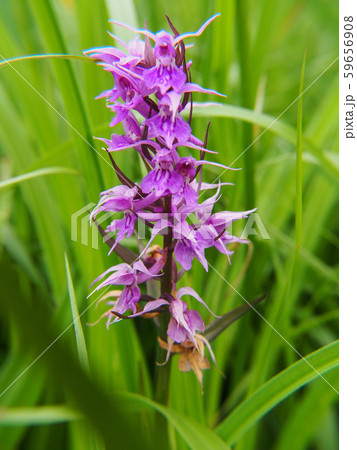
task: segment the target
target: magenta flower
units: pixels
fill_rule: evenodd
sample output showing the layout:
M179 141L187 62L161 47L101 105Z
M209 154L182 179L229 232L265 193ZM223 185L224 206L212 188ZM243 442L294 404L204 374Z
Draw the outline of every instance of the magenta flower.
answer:
M121 212L132 209L134 203L134 199L137 195L138 191L136 187L130 188L124 185L119 185L101 193L101 198L98 204L92 212L91 217L95 218L99 212L104 211L116 211Z
M201 233L209 238L213 236L215 248L222 253L230 256L234 252L227 250L227 245L236 242L243 244L247 244L249 241L238 237L230 235L227 229L231 226L234 221L248 217L251 213L256 211L256 209L242 212L234 212L224 211L210 215L208 212L209 207L204 214L198 215L204 224L200 229Z
M155 41L154 56L156 60L156 65L144 73L144 80L148 87L159 89L162 95L166 93L172 87L176 92L181 90L186 80L186 75L183 70L177 67L175 62L176 52L173 45L173 37L168 33L161 31L155 37Z
M160 299L148 302L145 306L143 310L135 314L125 317L130 318L138 317L153 311L165 305L168 305L171 316L172 316L168 325L167 333L173 342L182 343L188 339L195 343L196 343L195 337L196 331L203 332L205 326L203 321L199 314L196 310L189 310L186 303L180 298L185 295L188 295L193 297L203 305L204 305L211 314L218 318L208 307L198 294L192 288L184 287L178 290L176 294L176 298L171 296L170 302L164 299Z
M124 218L117 220L113 220L110 225L107 226L106 231L109 232L114 232L116 235L115 242L115 246L119 242L125 238L130 238L133 233L135 229L135 226L137 218L135 214L129 210L124 213Z
M198 312L194 310L189 310L185 302L179 299L175 299L171 301L170 308L171 318L167 330L167 334L174 342L181 343L188 340L195 342L195 337L196 331L203 332L205 326L203 321Z
M227 246L235 242L244 243L248 241L229 234L229 228L234 221L246 218L254 209L242 212L212 212L220 198L220 189L225 183L211 184L203 181L203 170L208 165L233 170L238 170L204 159L207 153L217 153L206 148L207 134L204 142L192 134L191 119L195 109L192 99L196 92L221 96L218 92L206 89L191 81L190 69L192 62L187 60L184 39L198 37L217 16L208 19L195 33L179 34L168 20L172 33L162 30L155 34L146 29L137 29L119 22L114 23L146 38L144 42L139 36L128 44L113 36L124 47L125 51L110 47L95 48L85 51L86 55L97 60L102 68L112 74L115 86L96 97L106 99L106 106L115 114L109 126L123 125L124 134L112 133L110 139L100 138L107 146L106 150L112 162L121 185L116 186L101 193L99 202L90 215L93 220L102 212L119 214L108 226L106 231L114 233L110 251L115 251L125 262L112 267L97 278L94 282L100 282L95 291L114 286L123 286L121 291L114 290L115 301L110 303L111 309L104 314L108 319L108 324L124 319L140 317L151 318L161 314L166 315L167 329L161 331L167 335L167 343L160 338L159 344L169 352L180 353L181 369L185 371L193 369L202 383L202 370L210 367L203 350L206 345L214 359L209 342L201 333L205 333L205 325L198 311L189 309L182 297L186 295L192 296L212 313L206 304L191 287L176 288L184 272L191 269L194 259L198 260L207 272L209 266L205 253L206 248L214 248L229 257L233 252ZM129 149L137 151L143 167L148 172L132 181L127 177L125 169L120 169L114 160L116 153ZM142 241L138 244L139 254L124 248L119 242L134 235L138 219L152 230L147 245ZM200 194L207 189L216 189L216 193L200 203ZM151 289L155 281L161 281L161 290ZM182 111L190 109L190 120L185 120ZM148 290L142 294L141 288L148 280ZM163 236L163 246L153 243ZM186 154L190 148L196 157Z
M204 253L205 249L213 245L213 239L209 240L202 238L199 232L187 223L188 222L184 220L177 223L173 228L173 235L177 242L174 250L176 259L186 271L191 269L193 260L195 256L208 272L208 264Z
M156 277L162 269L166 261L166 253L148 270L142 261L134 262L132 266L125 263L119 264L108 269L91 283L94 284L110 274L107 279L100 283L92 293L101 289L106 286L124 286L124 289L118 298L111 311L114 311L121 315L130 310L135 313L136 309L136 306L140 299L141 293L140 289L138 285ZM116 316L114 322L120 320ZM112 323L109 319L109 324Z
M191 128L187 122L186 123L179 113L181 96L174 91L171 91L162 97L158 104L159 110L158 114L145 120L143 124L148 126L149 130L154 137L160 138L167 147L171 148L175 139L176 139L179 144L189 140L191 133Z
M183 177L174 170L174 159L173 152L167 148L163 148L158 150L152 161L154 165L154 169L147 174L143 179L141 185L142 190L145 194L155 190L156 197L160 197L176 193L182 188L184 181Z
M185 73L177 66L175 61L176 57L176 52L175 47L184 39L201 35L205 28L219 15L215 15L205 22L196 33L189 33L181 35L175 37L163 30L155 34L147 30L140 29L136 29L126 24L116 21L111 22L137 33L144 35L153 40L155 44L153 55L154 56L155 66L145 72L143 77L148 87L159 89L162 96L171 88L178 92L181 90L187 78Z
M171 219L162 219L163 213L158 213L154 214L150 213L142 213L141 217L148 220L158 220L152 230L152 235L145 249L149 246L155 237L159 234L166 234L168 229L171 227L173 238L176 242L174 250L175 257L178 263L181 264L184 270L191 270L193 259L196 257L208 272L208 264L204 254L205 249L214 245L213 237L208 240L207 236L203 236L191 225L189 225L185 219L185 214L180 212Z
M204 323L198 312L194 310L189 310L185 302L181 300L181 296L188 295L193 297L206 307L211 314L218 318L208 307L198 294L192 288L184 287L178 290L176 294L176 299L172 300L170 304L170 312L172 316L168 326L168 335L174 342L181 343L188 339L195 343L196 330L197 331L203 332L204 328Z
M116 232L116 237L112 250L117 243L126 237L128 238L133 234L138 213L144 208L151 204L154 199L154 195L144 197L140 196L137 187L131 188L122 184L106 191L101 194L101 198L98 204L91 213L91 219L95 219L99 212L103 211L110 212L121 212L125 214L122 220L115 220L107 227L107 231Z

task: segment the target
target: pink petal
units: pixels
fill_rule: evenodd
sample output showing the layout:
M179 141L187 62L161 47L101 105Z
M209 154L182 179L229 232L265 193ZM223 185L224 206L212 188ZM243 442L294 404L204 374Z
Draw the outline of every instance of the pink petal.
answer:
M154 310L158 308L163 305L167 305L171 304L167 301L163 299L159 299L157 300L151 301L147 303L146 304L141 312L133 314L129 316L126 317L128 318L132 318L137 317Z
M187 310L185 314L188 316L188 319L190 323L191 327L194 331L198 331L203 332L205 327L205 325L198 311L194 310Z
M109 23L112 23L127 29L135 33L143 34L143 35L147 36L153 40L154 40L155 42L156 38L155 34L152 33L147 30L143 29L137 29L131 26L126 24L119 21L110 20Z
M174 250L176 259L186 271L191 269L194 256L194 252L187 246L181 241L179 241L176 245Z
M241 212L237 212L223 211L213 214L210 219L210 223L214 226L226 225L228 227L233 221L245 218L247 218L249 214L253 213L258 209L257 208L250 210Z
M238 171L236 170L241 170L241 168L235 168L218 163L209 161L201 160L199 162L198 160L196 165L200 165L207 164L212 165L223 168L227 170L233 170Z
M207 305L200 297L195 290L189 287L182 287L177 291L176 298L180 299L181 297L185 295L189 295L192 296L207 308L210 313L217 318L221 316L218 316L211 311Z
M195 342L194 334L194 330L191 329L184 316L184 312L188 311L187 310L187 306L185 302L181 300L177 299L171 301L170 308L170 312L172 316L176 321L182 327L186 330L186 333L193 342Z
M203 88L197 84L195 83L186 83L183 87L181 91L182 92L197 92L216 95L223 97L226 97L226 95L220 93L214 90L207 89Z
M185 33L178 36L174 39L174 43L173 44L174 46L182 40L187 38L190 37L196 37L201 35L207 26L219 16L220 16L220 13L217 13L210 18L194 33Z
M122 263L111 267L104 272L93 281L90 286L91 286L103 278L109 273L112 272L116 272L120 275L126 273L124 272L128 272L131 268L128 264L124 263Z
M172 316L171 318L168 325L167 334L172 340L178 343L180 343L184 342L187 338L187 332Z

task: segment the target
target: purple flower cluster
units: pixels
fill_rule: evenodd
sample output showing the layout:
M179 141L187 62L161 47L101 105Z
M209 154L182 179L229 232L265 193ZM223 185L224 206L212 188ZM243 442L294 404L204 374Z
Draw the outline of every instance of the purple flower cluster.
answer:
M122 123L124 135L112 134L111 139L101 139L107 146L107 150L113 162L112 152L133 149L138 152L148 171L140 183L135 183L115 166L121 184L102 193L98 204L92 212L92 220L102 211L121 213L121 218L112 221L106 230L115 234L113 249L122 239L131 237L135 232L137 221L141 221L151 228L151 238L136 262L131 264L123 263L110 268L94 281L101 281L96 290L113 285L125 286L108 313L108 323L139 316L150 317L163 313L169 314L167 330L169 354L173 344L193 343L198 348L197 339L204 331L205 325L198 312L189 309L182 297L188 294L209 308L193 289L184 286L176 291L176 285L184 271L190 270L195 257L207 271L209 266L204 251L212 246L229 257L232 253L226 246L232 242L247 242L227 232L233 221L247 217L253 211L237 212L226 211L213 213L213 208L219 197L221 184L207 184L202 182L202 169L204 164L222 165L205 160L206 153L214 153L206 148L206 143L194 136L190 125L192 114L192 94L196 92L221 95L191 82L190 69L192 62L186 60L185 38L199 36L217 16L213 16L195 33L179 34L169 21L172 32L160 31L154 34L146 29L136 29L118 22L113 22L143 36L143 41L139 36L127 45L115 37L125 49L125 52L113 47L92 48L83 53L95 59L104 69L113 75L114 86L97 97L106 98L107 106L114 114L110 127ZM142 293L139 286L151 279L161 281L161 294L158 299ZM148 248L159 234L164 237L164 245L154 253ZM199 204L200 192L208 189L216 189L216 194ZM198 160L191 156L182 156L182 150L187 148L197 152ZM185 120L182 115L184 109L189 110L189 119ZM124 314L131 310L131 315Z

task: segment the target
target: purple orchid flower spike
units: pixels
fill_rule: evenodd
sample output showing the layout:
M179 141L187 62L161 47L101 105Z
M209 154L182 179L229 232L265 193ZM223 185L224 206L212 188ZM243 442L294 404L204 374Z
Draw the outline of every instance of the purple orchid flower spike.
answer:
M136 186L132 188L124 185L120 185L106 191L101 194L101 198L98 204L92 212L90 218L95 219L99 212L105 211L108 212L120 212L124 213L123 219L115 220L107 227L107 231L116 232L116 238L113 246L109 253L111 252L116 244L126 237L128 238L133 234L138 214L141 210L152 203L154 199L154 195L150 195L145 197L140 197Z
M101 193L98 205L92 210L91 219L102 213L119 213L104 230L100 228L101 235L111 232L116 236L107 240L112 250L133 264L122 263L109 268L94 281L99 283L94 292L112 286L122 286L121 290L114 289L101 298L114 298L106 304L112 308L102 315L108 318L107 325L122 319L153 319L163 314L155 323L161 327L160 346L167 351L167 361L171 353L179 353L179 367L183 372L193 369L202 386L202 371L210 366L203 352L207 347L214 362L214 356L208 340L204 337L205 325L198 311L189 309L182 297L189 295L207 308L214 315L196 291L189 287L178 287L182 273L191 269L196 258L208 272L209 265L205 253L206 249L214 247L229 258L233 252L229 244L249 242L231 234L227 231L234 221L247 218L255 209L242 212L213 212L221 196L221 187L230 183L208 183L202 179L207 166L214 166L226 170L239 170L204 158L208 154L217 154L207 148L208 126L204 142L192 134L191 121L195 106L192 97L196 92L212 95L223 95L215 91L206 89L191 81L191 61L185 60L189 47L184 44L185 39L200 36L205 29L218 15L209 18L195 33L179 34L168 18L172 33L162 30L154 34L147 29L137 29L119 22L114 23L145 37L145 41L138 37L127 44L109 32L123 47L123 51L112 47L99 47L83 52L89 57L98 61L98 65L113 75L114 86L97 97L106 99L106 106L115 114L109 126L122 125L124 134L113 133L110 138L100 138L107 146L106 150L121 184ZM136 170L133 182L115 162L116 152L134 148L148 173L140 176ZM118 242L136 235L138 238L138 254L128 250ZM138 220L152 230L146 246L137 227ZM200 202L200 196L206 189L216 189L214 195ZM182 116L183 109L190 110L189 121ZM155 280L160 282L160 292L153 288ZM162 246L156 241L163 238ZM187 155L190 150L196 157Z
M136 306L140 299L141 293L140 289L138 285L143 283L157 276L164 266L167 258L167 252L164 252L161 258L149 269L144 264L142 261L134 262L132 266L125 263L119 264L108 269L95 280L91 283L94 284L110 274L106 280L102 281L90 295L106 286L124 286L124 289L121 293L116 302L111 310L117 312L120 316L129 310L136 312ZM119 321L118 316L113 321ZM109 318L108 324L112 323Z

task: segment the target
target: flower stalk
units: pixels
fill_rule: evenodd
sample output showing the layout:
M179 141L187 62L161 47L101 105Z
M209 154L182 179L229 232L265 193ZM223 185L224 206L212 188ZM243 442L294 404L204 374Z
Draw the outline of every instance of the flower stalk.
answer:
M172 229L169 228L163 238L163 248L167 250L168 254L166 263L163 270L163 275L161 279L161 296L165 295L165 293L171 293L172 289ZM168 404L170 371L171 367L171 359L166 364L157 366L157 377L155 398L159 403ZM170 318L169 312L167 311L159 316L159 329L158 338L165 339L165 335ZM160 346L158 346L157 357L157 362L165 361L166 353ZM165 199L165 214L171 214L171 196L167 196ZM156 419L162 422L162 415ZM166 428L165 420L163 423Z
M172 289L172 252L173 254L172 246L173 242L172 235L172 229L168 227L167 233L163 238L163 248L167 250L167 258L166 263L163 270L163 275L161 281L161 295L164 295L166 293L171 293ZM165 210L164 210L167 215L171 215L171 196L167 196L165 199Z
M198 311L188 308L186 297L191 296L217 318L198 293L190 287L178 286L182 275L192 267L193 260L197 259L208 272L208 264L204 250L214 247L229 258L234 253L228 248L231 243L247 243L247 241L230 234L228 230L234 221L246 218L253 210L238 212L223 211L214 213L213 209L220 197L220 192L225 183L210 184L203 181L204 166L217 166L225 169L236 170L205 158L216 153L207 147L209 125L203 142L192 133L191 122L194 112L192 97L194 93L222 95L192 82L190 70L193 61L186 60L187 50L185 39L200 36L206 28L218 15L209 18L195 33L180 34L168 18L172 34L164 30L154 33L146 29L136 29L119 22L112 22L135 33L137 37L127 44L112 35L126 51L113 47L99 47L83 52L114 76L114 86L97 97L106 99L106 105L114 113L110 127L123 126L124 134L113 133L110 138L97 138L105 143L106 149L120 184L101 193L98 204L91 213L91 219L97 226L96 217L104 211L118 215L104 230L99 227L101 234L113 233L106 243L125 261L108 269L93 282L97 284L95 291L114 286L120 286L106 303L110 308L101 316L107 318L107 326L125 319L141 318L153 319L158 328L158 360L156 400L162 403L168 403L170 367L170 354L179 353L179 369L185 372L193 369L202 387L202 371L211 365L204 354L206 347L215 363L214 356L208 339L204 336L205 325ZM127 178L125 168L119 168L115 161L115 152L137 152L148 172L141 180ZM140 221L150 233L148 242L141 247L138 242L139 253L127 252L121 242L136 233ZM213 189L216 193L200 202L200 196ZM183 109L189 109L189 120L185 121L182 115ZM159 283L160 289L143 288L148 284ZM156 244L158 236L162 236L163 246ZM219 323L215 328L215 337L220 327Z

